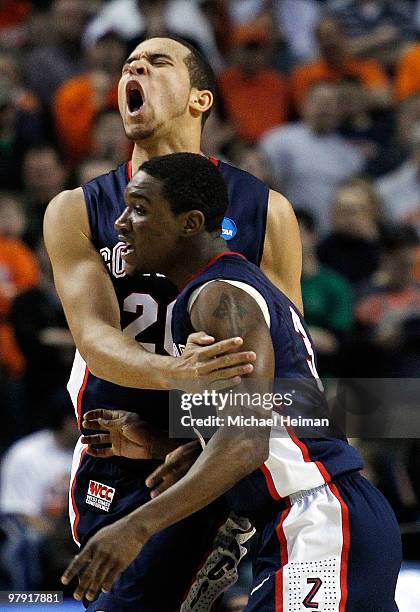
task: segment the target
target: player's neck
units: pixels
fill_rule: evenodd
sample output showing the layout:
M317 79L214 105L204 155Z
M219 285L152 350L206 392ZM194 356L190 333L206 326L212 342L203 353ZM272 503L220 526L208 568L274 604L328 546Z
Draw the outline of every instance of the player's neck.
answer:
M201 153L200 141L200 137L194 137L182 135L170 135L166 138L152 139L136 142L134 146L132 157L132 170L133 174L137 171L141 164L148 160L158 156L166 155L180 152Z
M186 284L202 270L216 257L227 250L225 241L218 237L214 238L210 238L205 242L200 241L199 245L191 240L191 244L184 249L182 253L173 258L173 264L169 270L165 271L165 275L181 290Z

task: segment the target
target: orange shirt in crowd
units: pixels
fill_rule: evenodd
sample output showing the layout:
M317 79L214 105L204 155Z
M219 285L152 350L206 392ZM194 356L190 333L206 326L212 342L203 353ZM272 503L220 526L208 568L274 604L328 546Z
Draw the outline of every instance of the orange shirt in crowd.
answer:
M383 69L377 61L369 59L354 59L350 58L345 61L340 68L330 66L324 59L321 58L312 62L296 67L292 74L291 80L292 96L298 109L303 101L307 90L311 85L317 82L324 81L339 82L344 76L351 76L355 77L368 88L375 89L380 89L388 87L388 79Z
M18 347L11 326L6 322L14 294L19 293L37 284L39 277L37 262L33 254L21 241L0 235L0 368L5 369L10 376L18 376L24 372L24 359Z
M268 130L287 121L289 113L288 86L286 80L273 70L267 69L258 72L250 77L245 76L240 67L230 67L219 76L219 86L221 95L229 115L239 136L255 143Z
M399 61L396 68L395 81L395 99L399 102L413 94L420 92L420 42L411 46Z
M89 73L71 79L63 83L56 93L53 104L53 110L57 136L67 157L72 164L76 164L84 158L89 156L92 152L92 136L93 124L95 116L102 108L111 107L118 109L118 86L117 81L108 89L101 104L98 100L94 85L94 76Z

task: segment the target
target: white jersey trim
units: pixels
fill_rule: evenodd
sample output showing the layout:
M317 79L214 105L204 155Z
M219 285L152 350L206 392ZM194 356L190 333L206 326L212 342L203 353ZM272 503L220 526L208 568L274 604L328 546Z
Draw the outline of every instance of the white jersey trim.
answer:
M267 326L270 327L271 320L267 303L265 299L259 291L254 287L244 282L225 279L213 279L196 288L191 294L188 303L188 311L189 315L193 306L201 291L209 284L215 282L223 282L234 286L244 291L254 299L260 308L264 317Z
M78 408L78 398L79 392L83 385L84 380L86 371L86 363L77 349L76 349L72 368L67 386L68 391L70 396L75 410L76 418L78 418L77 410Z

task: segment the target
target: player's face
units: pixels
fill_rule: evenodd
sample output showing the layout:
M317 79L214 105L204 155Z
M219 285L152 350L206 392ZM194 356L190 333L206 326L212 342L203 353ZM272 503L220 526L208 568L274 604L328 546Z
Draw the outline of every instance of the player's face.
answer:
M127 59L123 67L119 87L119 107L125 129L128 137L135 141L150 138L157 134L161 135L175 126L179 129L189 117L188 109L191 93L190 78L184 60L189 54L189 50L178 42L164 38L156 38L144 42L137 46Z
M126 208L122 214L117 220L115 225L120 241L125 243L125 248L122 255L126 272L131 275L135 273L157 273L165 270L176 255L176 250L180 233L181 225L179 218L173 214L169 204L163 196L160 181L140 170L127 186L125 193Z

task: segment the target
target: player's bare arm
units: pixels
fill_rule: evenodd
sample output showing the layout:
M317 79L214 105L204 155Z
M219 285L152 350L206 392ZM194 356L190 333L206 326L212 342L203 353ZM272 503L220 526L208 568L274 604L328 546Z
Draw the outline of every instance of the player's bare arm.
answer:
M63 582L67 583L78 574L81 580L74 594L76 600L85 596L92 600L100 589L109 590L116 579L134 558L152 535L190 515L209 504L232 487L238 481L259 467L266 459L268 455L269 429L236 428L234 432L222 426L214 435L185 476L163 493L119 521L102 529L90 540L82 551L72 562L63 577ZM266 380L272 379L274 370L274 355L270 334L262 313L255 301L245 292L224 282L215 282L204 288L195 303L191 313L191 321L196 329L205 323L217 340L233 333L243 333L244 347L250 350L258 343L259 357L251 377ZM115 546L118 541L125 543L121 546Z
M135 340L121 333L119 308L113 285L103 262L91 241L88 218L82 190L64 191L54 198L47 209L44 222L45 243L53 266L55 283L75 342L90 371L96 376L125 387L158 389L183 388L184 383L189 386L191 380L206 379L206 383L228 380L228 384L237 384L240 376L252 370L251 362L255 359L255 354L248 351L235 352L242 343L242 339L232 338L218 344L213 344L214 339L205 334L198 334L191 338L181 359L156 355L144 349Z
M301 289L302 253L298 224L292 207L288 200L278 192L270 190L269 196L267 217L266 232L263 254L260 268L278 288L285 293L292 302L303 312Z

